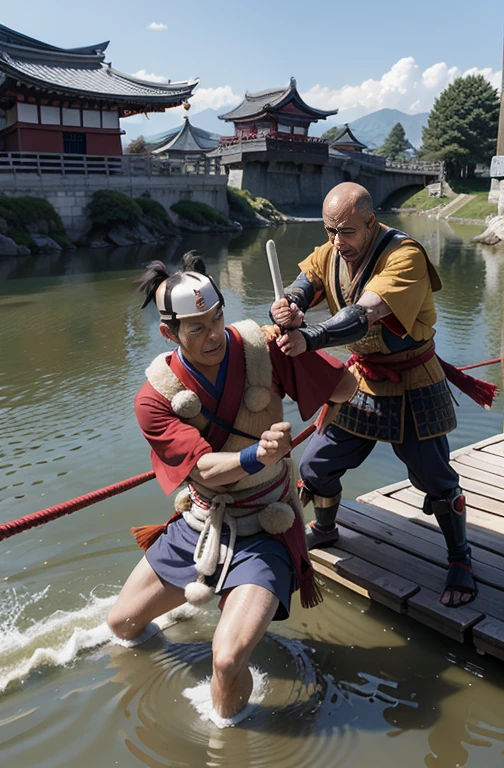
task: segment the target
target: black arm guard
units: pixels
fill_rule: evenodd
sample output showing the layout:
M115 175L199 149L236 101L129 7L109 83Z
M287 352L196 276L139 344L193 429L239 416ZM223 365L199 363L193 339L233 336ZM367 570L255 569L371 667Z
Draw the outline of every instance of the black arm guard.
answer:
M334 346L344 346L360 340L366 335L369 326L367 316L367 308L354 304L343 308L325 322L319 324L311 325L298 329L306 341L308 351Z
M285 296L289 301L289 303L295 303L304 313L307 310L315 294L315 290L313 286L309 281L304 272L300 272L300 273L293 283L289 286L285 288Z

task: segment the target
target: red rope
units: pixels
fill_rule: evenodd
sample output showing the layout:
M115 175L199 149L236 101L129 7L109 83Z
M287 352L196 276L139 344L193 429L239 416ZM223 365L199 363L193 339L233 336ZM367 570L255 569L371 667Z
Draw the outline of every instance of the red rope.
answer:
M39 526L63 516L69 514L138 486L155 478L155 473L150 471L84 495L54 506L0 525L0 541L28 529ZM324 406L316 421L292 439L292 449L308 438L322 422L329 406ZM496 358L479 363L461 367L457 369L462 371L495 363L502 362L502 358Z
M45 523L76 511L140 485L154 478L154 472L150 471L95 491L43 510L0 525L0 541L30 528L39 526Z
M502 362L502 357L492 359L474 364L458 367L457 366L458 370L463 371L497 363Z

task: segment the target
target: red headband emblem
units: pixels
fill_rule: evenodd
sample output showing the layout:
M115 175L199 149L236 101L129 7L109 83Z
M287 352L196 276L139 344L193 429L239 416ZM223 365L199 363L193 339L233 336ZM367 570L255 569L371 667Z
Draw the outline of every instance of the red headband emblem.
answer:
M200 311L205 311L207 308L206 302L204 298L201 294L201 290L194 290L196 301L195 300L196 308Z

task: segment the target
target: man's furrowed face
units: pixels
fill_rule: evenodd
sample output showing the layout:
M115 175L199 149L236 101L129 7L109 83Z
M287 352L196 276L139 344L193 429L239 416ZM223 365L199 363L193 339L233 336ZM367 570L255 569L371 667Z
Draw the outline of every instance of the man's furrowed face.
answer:
M376 220L374 214L364 215L360 212L355 210L352 205L330 206L323 211L323 217L324 225L330 241L338 250L343 259L349 262L356 262L366 251L373 235L373 231Z
M197 368L220 365L224 358L226 351L226 341L223 308L219 305L197 316L181 318L177 337L164 325L160 326L162 334L179 344L181 350L185 358Z

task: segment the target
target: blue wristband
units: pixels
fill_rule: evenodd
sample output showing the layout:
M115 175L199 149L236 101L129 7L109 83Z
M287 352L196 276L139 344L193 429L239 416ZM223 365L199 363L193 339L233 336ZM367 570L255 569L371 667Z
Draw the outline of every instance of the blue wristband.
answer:
M255 443L240 451L240 464L243 470L247 472L250 475L254 474L264 469L264 465L257 458L258 443Z

